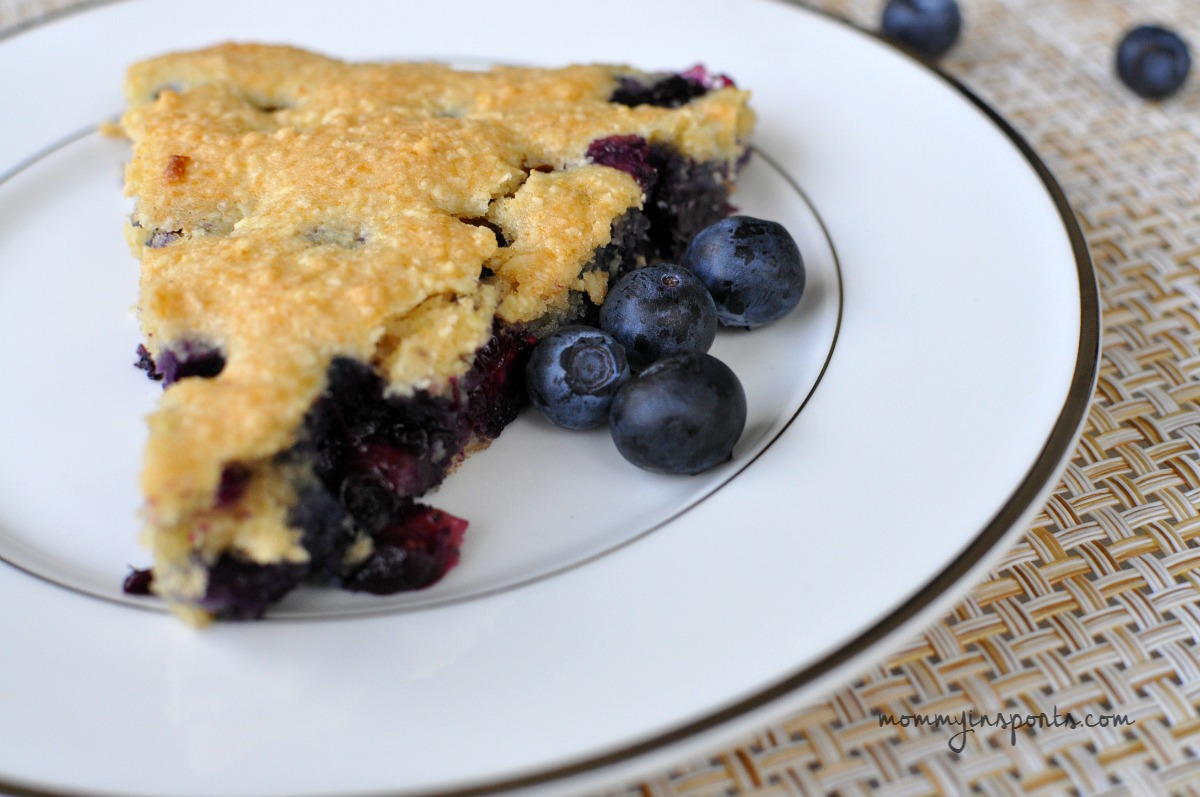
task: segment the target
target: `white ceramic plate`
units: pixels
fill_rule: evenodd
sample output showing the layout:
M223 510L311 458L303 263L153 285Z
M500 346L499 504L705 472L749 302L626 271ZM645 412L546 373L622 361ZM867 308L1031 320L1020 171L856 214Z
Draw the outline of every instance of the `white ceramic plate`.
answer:
M1043 166L1001 119L950 81L862 32L793 5L765 0L574 4L543 0L433 4L125 0L65 17L0 40L0 556L0 791L60 795L301 795L564 793L599 788L708 748L804 704L950 605L1020 529L1052 486L1078 434L1094 379L1099 327L1091 263L1065 201ZM461 565L430 591L380 600L315 590L294 594L265 621L194 631L118 588L126 567L146 560L135 541L141 420L157 393L132 367L136 266L123 245L119 169L126 148L91 131L119 111L122 70L139 57L231 39L294 43L341 57L553 64L600 60L667 69L705 62L751 88L760 118L754 158L736 200L743 211L784 221L801 243L811 279L803 305L781 324L750 334L722 333L714 351L740 374L749 395L751 423L732 463L698 479L651 477L621 462L602 432L569 436L526 416L449 480L433 502L473 520Z

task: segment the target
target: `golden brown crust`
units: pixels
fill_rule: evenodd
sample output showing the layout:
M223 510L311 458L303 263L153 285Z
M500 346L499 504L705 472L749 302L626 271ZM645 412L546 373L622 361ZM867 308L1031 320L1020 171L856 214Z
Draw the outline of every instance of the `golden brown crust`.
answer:
M645 200L640 186L623 171L587 163L588 143L613 134L634 134L669 145L696 160L731 163L742 154L752 120L744 92L724 87L677 109L607 103L619 76L636 73L624 67L575 66L551 70L500 67L486 72L456 71L439 64L349 64L289 47L231 44L148 60L128 70L123 128L135 145L125 184L136 205L128 237L142 264L139 313L148 349L156 357L175 342L202 341L221 348L227 363L216 379L184 379L167 390L153 416L142 481L157 566L195 549L211 561L237 534L196 539L192 520L212 508L223 468L233 461L265 469L270 458L293 444L304 415L324 387L326 369L336 355L374 362L395 392L437 391L470 366L474 352L490 338L493 318L524 323L566 309L571 290L603 298L604 273L581 274L595 250L608 244L613 221ZM272 551L234 546L258 562L296 556L294 536L279 530ZM278 488L263 500L287 501ZM489 224L503 230L504 247Z

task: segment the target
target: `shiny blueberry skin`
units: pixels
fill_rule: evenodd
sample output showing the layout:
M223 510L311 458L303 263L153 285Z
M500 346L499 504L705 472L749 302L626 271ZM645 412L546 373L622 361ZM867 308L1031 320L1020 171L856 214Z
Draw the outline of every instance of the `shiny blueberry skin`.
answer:
M787 315L799 302L804 292L806 277L803 259L794 240L783 226L775 222L747 216L731 216L707 227L694 238L683 255L681 264L697 275L714 299L720 325L752 329L772 323Z
M577 430L594 428L604 423L607 418L610 405L617 391L631 376L624 348L608 334L592 327L573 325L561 329L542 340L534 349L526 370L526 385L531 401L552 424L563 428Z
M685 351L707 351L714 341L717 328L716 305L704 284L690 271L674 264L660 264L644 267L627 273L611 287L600 310L600 327L623 346L632 369L639 370L665 355Z
M883 12L881 30L886 37L915 52L932 59L939 58L952 47L960 35L962 24L961 12L956 0L889 0Z
M1185 41L1174 31L1155 25L1143 25L1130 30L1119 43L1116 54L1116 69L1121 80L1139 96L1149 99L1163 99L1177 92L1183 85L1190 71L1191 59L1189 48Z
M622 456L641 468L658 473L691 475L703 472L731 459L733 449L745 427L747 412L745 393L739 380L729 367L707 353L689 352L665 357L628 382L617 394L611 407L609 420L611 436Z

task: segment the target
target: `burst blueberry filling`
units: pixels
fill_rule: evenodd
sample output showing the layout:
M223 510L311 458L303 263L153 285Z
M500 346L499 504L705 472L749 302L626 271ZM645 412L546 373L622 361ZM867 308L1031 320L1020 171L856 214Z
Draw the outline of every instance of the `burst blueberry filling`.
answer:
M182 230L154 230L146 241L146 246L153 248L162 248L182 238L183 234Z
M536 338L511 326L499 330L477 354L473 367L440 396L420 390L410 396L387 396L385 383L370 365L348 358L334 358L328 369L326 390L306 415L300 441L277 458L316 478L306 478L288 515L289 526L299 529L308 562L260 564L226 553L208 568L208 585L199 607L222 619L253 619L301 583L314 583L378 595L425 588L436 582L457 563L467 521L415 501L440 484L473 443L494 439L520 412L527 402L523 384L524 365ZM223 469L215 507L232 510L246 491L250 470L232 462ZM135 569L124 582L128 594L149 594L152 573Z
M473 441L495 438L517 415L526 402L521 378L526 357L536 339L512 328L500 330L476 356L474 366L441 396L419 391L410 396L387 396L384 382L369 365L345 358L335 359L330 366L326 391L306 416L301 442L287 455L308 458L323 489L340 500L358 528L372 534L410 514L410 499L437 487Z
M184 378L191 377L212 378L220 374L225 365L225 357L219 349L201 341L187 340L165 348L156 360L144 345L139 345L137 352L138 358L134 366L146 372L148 378L154 381L162 381L164 389Z
M646 194L644 213L649 223L650 260L677 261L692 238L702 229L733 211L728 199L731 183L735 176L727 164L700 162L682 155L672 147L652 144L637 135L617 135L595 140L589 146L587 155L592 162L622 170L634 177Z
M627 76L619 78L617 87L610 98L611 102L633 107L644 105L667 108L676 108L706 94L713 89L734 86L733 82L726 76L710 74L703 66L699 65L683 72L657 75L647 78Z

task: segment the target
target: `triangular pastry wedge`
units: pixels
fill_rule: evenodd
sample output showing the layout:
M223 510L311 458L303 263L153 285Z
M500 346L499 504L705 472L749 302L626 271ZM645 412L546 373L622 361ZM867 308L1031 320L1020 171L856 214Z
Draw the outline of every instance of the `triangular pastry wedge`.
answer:
M595 313L614 274L676 256L695 232L730 211L727 201L754 121L744 91L698 67L679 74L651 74L615 65L459 70L433 63L348 63L290 47L229 44L147 60L129 69L122 129L134 144L125 189L135 202L127 233L141 267L138 314L145 341L139 365L166 387L151 417L143 470L145 542L153 554L153 590L186 619L255 618L296 586L310 582L375 593L427 587L456 562L465 522L418 502L467 455L495 438L525 404L522 370L528 349L549 330Z

